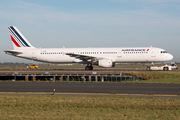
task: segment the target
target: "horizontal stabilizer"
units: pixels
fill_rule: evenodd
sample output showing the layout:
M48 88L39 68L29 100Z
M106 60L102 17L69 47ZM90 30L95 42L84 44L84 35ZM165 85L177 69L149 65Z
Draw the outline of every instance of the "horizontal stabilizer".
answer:
M15 50L6 50L8 51L3 51L7 54L12 54L13 55L22 54L23 52Z

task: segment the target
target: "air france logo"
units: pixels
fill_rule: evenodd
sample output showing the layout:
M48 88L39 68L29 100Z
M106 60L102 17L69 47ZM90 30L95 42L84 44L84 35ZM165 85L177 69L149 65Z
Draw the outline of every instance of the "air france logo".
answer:
M122 51L145 51L147 50L145 49L122 49ZM147 49L148 52L150 50L148 49Z

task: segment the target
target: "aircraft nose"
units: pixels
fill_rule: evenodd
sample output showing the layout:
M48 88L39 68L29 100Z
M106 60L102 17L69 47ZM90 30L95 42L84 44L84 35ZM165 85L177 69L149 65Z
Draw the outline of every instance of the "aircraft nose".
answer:
M168 60L172 60L173 58L174 57L170 54L167 56Z

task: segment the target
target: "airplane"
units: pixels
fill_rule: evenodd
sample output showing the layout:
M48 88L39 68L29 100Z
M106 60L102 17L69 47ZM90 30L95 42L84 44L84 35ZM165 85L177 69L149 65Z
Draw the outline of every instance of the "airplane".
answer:
M154 47L133 47L111 48L60 48L37 48L31 45L29 42L15 26L9 26L8 28L9 30L11 39L13 44L14 50L6 50L4 51L6 54L13 55L13 56L27 59L37 61L51 63L74 63L87 64L87 65L84 70L93 70L93 65L96 65L100 67L110 68L115 66L115 63L149 63L162 62L169 61L173 59L173 56L169 53L163 49Z

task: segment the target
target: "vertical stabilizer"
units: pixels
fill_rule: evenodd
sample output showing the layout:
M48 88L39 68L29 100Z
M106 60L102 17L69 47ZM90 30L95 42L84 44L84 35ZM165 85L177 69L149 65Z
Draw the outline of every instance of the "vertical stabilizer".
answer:
M11 41L12 39L13 46L15 50L22 48L34 48L22 34L17 28L13 26L9 26L8 28L10 33Z

